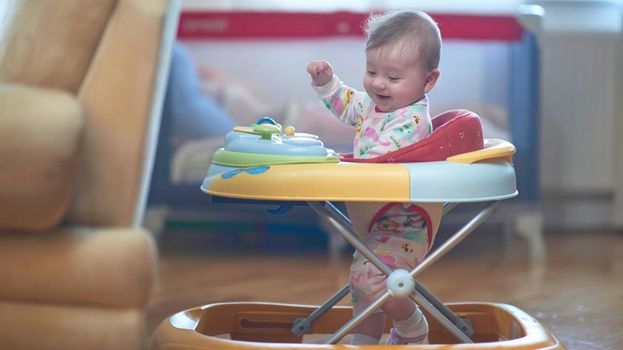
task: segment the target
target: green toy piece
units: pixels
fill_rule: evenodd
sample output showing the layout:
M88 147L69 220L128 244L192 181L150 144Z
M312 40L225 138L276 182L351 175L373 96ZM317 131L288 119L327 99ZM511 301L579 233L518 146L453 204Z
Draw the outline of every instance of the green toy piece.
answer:
M280 129L277 125L267 124L259 124L261 125L256 125L252 126L253 131L260 134L262 140L272 140L272 135L275 134L279 134L281 131L281 127Z

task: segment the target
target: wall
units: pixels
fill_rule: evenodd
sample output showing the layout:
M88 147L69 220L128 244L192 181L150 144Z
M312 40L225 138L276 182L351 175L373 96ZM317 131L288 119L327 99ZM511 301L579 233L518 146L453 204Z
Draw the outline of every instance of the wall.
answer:
M614 182L615 195L614 206L612 215L614 224L619 231L623 230L623 137L620 136L623 135L623 39L620 39L618 45L618 56L616 61L618 66L616 97L618 104L615 110L615 121L613 131L613 139L616 143L614 154L615 171ZM621 22L623 22L623 11L621 11Z
M615 148L618 137L611 131L615 129L617 104L620 88L616 73L619 62L617 50L621 35L621 3L612 1L537 1L545 10L543 30L541 37L541 181L544 200L546 226L561 228L612 227L613 206L618 178L615 171L617 155Z

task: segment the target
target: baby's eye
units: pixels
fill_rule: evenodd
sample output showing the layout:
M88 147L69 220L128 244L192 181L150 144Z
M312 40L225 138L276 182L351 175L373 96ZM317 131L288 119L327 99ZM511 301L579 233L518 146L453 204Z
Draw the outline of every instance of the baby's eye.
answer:
M391 77L388 77L391 82L395 82L401 79L399 77L395 77L389 76Z
M376 74L376 72L374 71L369 70L368 69L367 74L371 76L375 76Z

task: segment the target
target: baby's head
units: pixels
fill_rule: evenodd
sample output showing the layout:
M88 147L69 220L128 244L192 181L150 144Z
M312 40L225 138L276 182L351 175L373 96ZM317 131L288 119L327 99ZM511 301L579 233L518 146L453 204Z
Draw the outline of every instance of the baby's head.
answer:
M433 88L439 76L438 64L440 59L441 43L441 37L439 29L430 16L420 11L405 10L378 16L372 16L369 20L367 26L368 39L366 49L366 70L363 83L366 91L376 104L378 108L385 112L391 112L416 102Z

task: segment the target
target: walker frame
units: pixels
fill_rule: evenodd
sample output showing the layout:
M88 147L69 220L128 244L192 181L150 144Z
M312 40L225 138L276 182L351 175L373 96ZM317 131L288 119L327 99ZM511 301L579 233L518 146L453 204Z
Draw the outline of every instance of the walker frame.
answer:
M306 203L339 234L375 266L388 277L386 291L362 312L335 330L325 342L326 346L336 344L362 321L394 297L409 297L423 308L425 312L457 342L456 349L563 349L562 345L536 321L517 309L503 304L467 304L461 307L452 304L447 307L414 278L447 253L485 221L494 210L500 201L517 195L514 169L512 165L513 145L504 140L484 140L484 148L469 152L455 154L445 160L420 163L368 164L335 162L330 153L326 154L325 162L314 164L301 163L297 158L294 165L272 157L270 166L260 165L254 157L242 152L243 158L226 156L220 163L213 163L202 185L202 190L212 196L280 203L294 201ZM349 218L333 205L331 201L434 203L438 207L443 204L442 217L462 202L485 202L484 207L468 222L410 271L393 270L360 241ZM201 309L206 317L213 312L224 317L221 312L240 312L239 308L246 306L265 310L258 313L264 318L254 323L242 318L240 326L232 325L232 329L246 328L242 321L259 326L255 330L239 339L271 341L272 331L278 328L281 339L290 340L300 338L314 328L314 323L339 309L343 318L343 307L335 306L350 290L346 285L317 308L257 303L234 303L209 305ZM202 318L192 325L199 311L194 309L173 316L162 324L163 330L152 338L157 346L167 342L172 329L201 329L209 334L202 341L212 347L230 348L256 346L213 338L211 334L228 329ZM452 309L466 311L465 306L473 306L476 313L491 312L489 317L498 323L497 341L482 343L473 343L475 330L469 318L457 316ZM229 133L226 144L240 141L244 152L252 152L254 139L247 136ZM242 130L243 133L261 133L263 140L272 140L272 133L281 131L275 126L262 126L262 130ZM368 172L373 172L387 180L382 189L376 188ZM347 188L366 188L368 193L352 192ZM237 166L226 162L233 158L246 164ZM307 140L300 144L313 143L316 152L319 140ZM412 185L414 176L427 186ZM335 178L331 187L322 185ZM262 147L275 146L269 143L261 143ZM439 345L431 344L422 348L434 348ZM297 308L297 313L282 311ZM284 325L288 325L289 335L285 334ZM165 341L159 342L158 336L164 337ZM300 315L295 319L290 319L293 314ZM445 173L442 177L436 176L440 172ZM452 146L446 143L438 147ZM298 141L293 139L295 149ZM480 135L477 129L473 136ZM227 314L227 319L236 318ZM274 348L276 343L267 347Z

